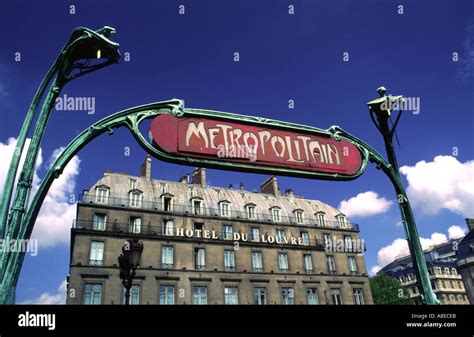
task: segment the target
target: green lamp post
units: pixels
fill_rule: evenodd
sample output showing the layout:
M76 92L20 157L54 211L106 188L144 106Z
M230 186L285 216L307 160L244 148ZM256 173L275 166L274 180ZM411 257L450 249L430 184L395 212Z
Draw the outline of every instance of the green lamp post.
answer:
M20 232L22 220L32 183L35 165L48 120L55 102L64 85L73 79L118 62L120 56L118 44L108 39L116 32L113 28L106 26L96 31L81 27L75 29L54 63L46 75L36 93L28 111L18 138L16 146L5 182L0 205L0 238L7 240L15 237ZM6 269L9 260L15 252L2 252L0 259L0 303L10 303L14 301L14 290L18 278L18 274L12 274ZM24 163L19 175L15 197L12 204L12 197L14 182L18 169L20 158L24 150L26 138L29 132L39 104L49 87L36 123Z
M392 170L391 179L395 189L408 245L410 252L418 283L421 289L421 294L422 302L426 304L438 304L440 303L432 289L424 255L418 233L414 216L400 176L398 164L393 144L393 138L398 123L402 114L402 110L404 101L403 96L386 96L386 87L379 87L377 91L380 97L367 103L372 121L375 125L383 137L389 163ZM392 126L388 125L394 107L400 108L398 114Z

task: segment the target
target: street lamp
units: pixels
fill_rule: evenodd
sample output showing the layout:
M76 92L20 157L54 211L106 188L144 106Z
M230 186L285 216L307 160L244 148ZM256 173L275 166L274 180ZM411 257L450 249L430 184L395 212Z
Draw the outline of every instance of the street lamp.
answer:
M22 221L26 205L32 185L35 164L50 115L56 99L59 95L64 85L73 79L118 62L120 57L119 44L108 39L116 30L106 26L96 31L82 27L76 28L56 59L54 63L44 78L34 97L22 126L6 178L0 202L0 239L11 240L25 239L20 234L25 224ZM14 292L19 276L18 260L15 256L16 252L1 252L0 257L0 303L14 303ZM14 184L21 156L25 146L25 142L39 105L43 99L43 104L39 113L23 166L20 172L15 195L13 202L11 202Z
M377 91L380 97L367 103L372 121L383 137L388 158L391 167L388 175L394 186L396 193L406 237L417 279L421 289L421 293L422 303L429 304L438 304L440 303L432 289L425 258L419 238L418 232L414 216L400 176L399 168L393 144L393 137L395 133L397 125L401 117L405 101L403 96L386 96L386 87L379 87ZM394 109L398 109L398 114L394 122L389 125L389 121L391 121L392 113Z
M142 243L137 240L139 239L132 239L125 241L125 242L122 248L122 254L118 258L119 265L120 269L120 278L122 279L122 283L125 289L125 305L130 305L130 290L132 286L134 278L136 274L136 270L140 263L141 256L144 248Z

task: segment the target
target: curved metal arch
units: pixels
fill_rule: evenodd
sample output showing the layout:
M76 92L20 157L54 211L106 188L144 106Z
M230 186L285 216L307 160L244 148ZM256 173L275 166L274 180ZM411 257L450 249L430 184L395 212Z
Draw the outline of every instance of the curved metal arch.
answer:
M123 126L127 127L135 137L140 139L140 144L144 139L138 128L139 122L147 118L163 113L171 113L175 114L182 109L183 101L176 99L139 106L124 110L106 117L90 126L73 139L57 158L51 168L46 174L42 180L40 185L20 226L15 232L9 231L7 237L11 239L29 239L33 230L34 224L42 205L42 203L55 179L59 177L70 160L84 147L96 138L106 132L112 134L114 129ZM20 252L13 254L2 254L2 265L6 266L2 283L8 282L7 277L16 281L24 259L25 252ZM15 283L10 291L16 288Z
M218 166L213 160L208 160L176 157L160 150L148 142L139 129L140 123L147 119L155 117L160 114L172 114L178 117L188 116L222 118L229 120L247 121L253 123L326 134L337 140L344 138L348 140L360 150L362 155L362 164L360 170L350 179L354 179L364 172L368 162L373 162L388 175L395 187L400 183L391 165L376 151L362 140L348 133L338 126L332 126L326 130L308 126L257 117L234 114L224 112L196 109L184 109L183 100L173 99L166 101L158 102L130 108L108 116L91 125L72 140L59 156L44 177L27 211L19 229L15 232L10 234L10 238L23 239L29 239L31 235L43 201L55 179L61 175L65 167L76 154L93 140L106 132L113 135L114 129L124 126L128 128L136 140L146 152L165 161L189 165L198 164L210 167L216 166L222 169L235 169L235 163L218 162ZM3 261L6 268L6 275L14 276L12 280L17 280L25 255L25 251L11 255ZM337 180L350 180L337 174L327 174L307 175L311 178ZM254 166L246 164L239 164L239 169L250 171ZM288 175L288 170L282 170L283 174ZM11 289L17 288L15 283ZM269 172L276 172L272 168Z

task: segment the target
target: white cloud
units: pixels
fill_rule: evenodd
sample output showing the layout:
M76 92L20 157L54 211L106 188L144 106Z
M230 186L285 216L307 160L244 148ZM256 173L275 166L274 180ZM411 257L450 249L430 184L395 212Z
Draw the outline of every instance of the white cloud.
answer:
M404 166L400 168L400 172L406 176L408 183L407 193L413 206L417 208L426 214L435 214L442 209L447 209L454 213L467 217L474 217L474 161L468 161L464 163L459 162L455 157L449 156L436 156L432 162L421 161L412 166Z
M370 191L360 193L350 199L341 201L338 208L341 212L350 217L363 216L370 216L380 214L386 212L390 207L392 203L384 198L379 196L376 192Z
M466 232L466 231L463 227L455 225L448 227L448 233L449 239L456 239L464 236Z
M43 293L38 297L34 299L30 300L27 300L20 304L65 304L66 302L67 287L67 283L65 279L58 288L56 293L52 294L51 294L47 292Z
M396 259L405 256L409 254L409 250L408 245L406 239L397 238L390 244L382 248L378 251L377 256L378 265L373 266L371 269L372 274L376 273L382 268ZM448 242L448 236L449 236L449 239L459 238L461 236L465 234L463 229L459 226L452 226L448 228L448 235L447 237L446 234L436 232L432 234L430 238L424 238L420 237L420 242L424 251L432 246L437 245ZM458 234L462 233L462 235Z
M457 76L461 79L466 80L470 79L474 77L474 25L468 25L465 29L464 48L463 52L460 56L460 64L461 66Z
M38 239L38 245L43 248L52 247L61 244L69 244L70 227L75 216L75 200L70 201L71 195L73 195L77 174L78 176L80 161L76 155L67 165L62 175L54 181L43 203L32 234L32 238ZM9 138L6 143L0 143L0 186L3 191L3 186L16 143L16 138ZM39 186L40 181L37 172L42 164L42 157L40 150L33 181L32 194L33 196ZM63 148L58 148L53 153L48 162L49 167L61 152ZM23 164L26 148L24 149L20 163L20 170ZM29 145L29 139L26 144Z

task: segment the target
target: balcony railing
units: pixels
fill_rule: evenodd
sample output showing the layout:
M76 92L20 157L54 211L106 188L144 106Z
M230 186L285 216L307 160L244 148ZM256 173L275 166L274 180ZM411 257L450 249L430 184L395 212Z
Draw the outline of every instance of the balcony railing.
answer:
M103 260L96 260L90 259L89 261L89 265L92 266L103 266Z
M104 205L118 207L138 209L151 210L173 214L184 215L189 215L207 217L214 217L226 219L231 219L246 220L258 222L266 222L285 225L298 225L312 227L321 227L347 229L359 231L359 225L347 222L343 224L337 221L325 220L321 223L316 217L303 217L280 215L279 220L275 221L270 213L253 213L251 218L246 210L227 210L228 215L222 215L220 208L207 208L202 206L198 209L194 208L190 205L173 204L170 206L166 205L160 201L153 201L143 200L133 203L130 198L123 197L109 196L103 200L105 202L99 202L94 194L88 195L83 194L79 196L79 202L83 203Z
M171 263L162 263L162 269L172 270L173 268L173 264Z
M170 228L163 225L153 225L151 222L145 225L142 223L141 225L126 223L119 223L116 221L101 221L98 225L97 221L74 219L72 227L76 229L91 230L99 232L128 233L140 235L148 235L166 239L177 238L191 238L186 234L187 230L185 229L178 235L178 231L176 227ZM315 247L319 249L325 249L326 247L324 241L316 238L308 239L308 244L303 245L307 247ZM223 234L228 232L217 231L212 229L209 231L213 231L218 239L224 241L229 241L233 242L233 238L229 239L225 239ZM202 233L202 230L194 230L192 237L193 238L206 239ZM263 243L262 240L258 241L251 241L249 233L234 232L240 234L240 237L247 235L247 242L256 243ZM290 245L293 246L290 239L287 244L285 244L284 237L280 237L281 242L274 241L274 244ZM275 236L271 233L265 233L266 236Z
M195 270L203 271L206 270L206 266L204 265L195 265Z

